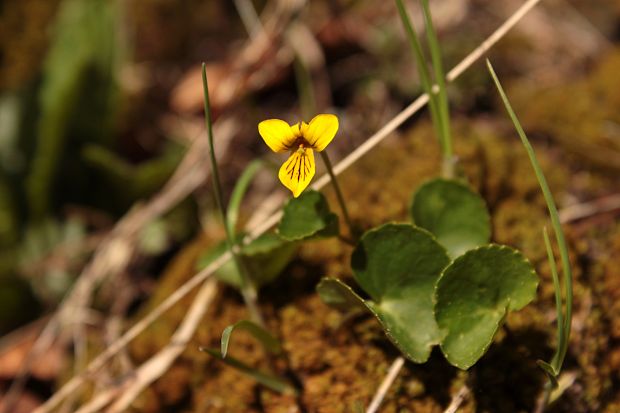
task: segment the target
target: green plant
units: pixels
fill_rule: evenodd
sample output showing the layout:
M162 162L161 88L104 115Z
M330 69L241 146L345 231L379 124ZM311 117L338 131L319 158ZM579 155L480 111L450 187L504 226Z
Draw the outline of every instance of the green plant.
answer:
M520 252L508 246L490 244L490 219L484 200L464 182L454 178L447 98L439 48L427 1L421 0L437 86L437 95L430 79L428 65L414 29L401 0L395 1L414 54L423 86L430 98L431 115L444 153L443 177L431 180L415 191L410 210L413 224L387 224L370 230L363 235L351 258L351 267L356 281L370 299L364 299L336 278L324 278L316 289L327 303L341 307L366 308L379 320L389 338L409 360L419 363L426 362L433 346L438 345L450 363L462 369L469 369L485 353L509 311L519 310L535 298L538 278L532 266Z
M551 245L546 228L543 228L543 234L554 285L557 317L557 348L549 363L538 359L538 364L543 370L547 376L548 380L542 401L542 409L549 403L552 389L558 386L557 380L567 353L571 330L573 289L572 284L572 271L568 254L568 246L561 225L558 210L541 167L536 157L534 150L527 137L490 62L487 59L487 66L490 74L497 88L504 105L527 153L545 199L560 254L564 279L565 297L565 304L562 303L562 291Z

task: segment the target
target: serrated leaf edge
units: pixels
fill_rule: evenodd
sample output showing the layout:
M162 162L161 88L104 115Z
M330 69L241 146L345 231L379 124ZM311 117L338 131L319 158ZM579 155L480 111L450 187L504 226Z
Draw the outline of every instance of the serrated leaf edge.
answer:
M530 260L525 255L515 248L506 245L494 243L490 243L469 250L453 260L443 269L435 284L433 296L433 311L436 319L436 313L435 309L437 304L437 288L440 281L449 267L453 265L459 260L463 259L466 255L483 249L509 250L514 255L521 255L520 261L526 263L531 268L530 273L535 279L537 289L539 282L539 278ZM448 334L445 328L439 328L443 335L442 339L439 346L447 361L454 366L464 370L468 369L480 360L488 350L498 330L504 322L509 311L520 311L526 304L522 307L513 309L509 308L511 300L507 299L503 317L499 320L493 333L489 341L484 345L481 353L474 363L468 366L453 362L445 352L442 345L445 338ZM531 302L535 297L535 293L530 301Z

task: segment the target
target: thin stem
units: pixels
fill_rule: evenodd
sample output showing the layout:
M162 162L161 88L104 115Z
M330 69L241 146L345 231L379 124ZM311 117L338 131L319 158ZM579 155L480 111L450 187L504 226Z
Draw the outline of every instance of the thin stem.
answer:
M390 367L386 376L380 385L367 410L366 409L366 413L373 413L377 412L379 408L391 386L397 377L405 362L405 358L399 355L394 361Z
M550 241L546 227L543 227L543 235L546 248L552 276L555 294L556 309L557 317L557 323L558 335L557 339L558 343L558 347L552 359L551 364L556 371L559 371L558 361L560 353L559 351L564 339L564 332L563 309L561 293L561 288L554 256Z
M351 220L345 203L344 198L339 185L337 181L336 175L334 173L333 168L326 151L321 151L320 153L329 175L331 179L332 184L336 193L338 201L340 205L344 219L347 224L351 236L356 237L356 232L354 231L354 227Z
M432 87L433 85L423 52L413 25L401 0L395 0L401 20L405 29L409 43L412 49L422 85L429 98L429 105L432 121L437 137L440 142L443 153L446 149L444 146L443 132L440 121L441 117L439 109L438 98Z
M437 82L438 90L437 100L440 124L442 132L441 136L443 152L443 173L448 179L454 176L454 166L450 120L449 108L445 76L439 43L433 23L428 0L421 0L426 29L427 38L430 50L435 80Z
M558 360L558 372L562 365L568 348L568 343L571 331L572 309L573 292L572 281L572 271L568 254L568 249L566 241L561 225L557 208L545 177L531 145L497 77L489 60L487 60L487 65L503 101L507 111L512 120L530 159L533 168L544 196L548 209L557 244L560 250L565 288L566 305L564 321L564 339L560 351L560 356Z
M573 288L572 283L572 272L568 253L568 249L555 202L534 151L511 105L489 60L487 58L487 67L494 81L506 109L525 148L537 178L546 202L554 232L557 244L559 248L561 257L566 300L565 309L565 313L562 326L557 327L562 330L562 338L558 344L557 355L554 359L557 374L559 374L568 349L571 329L572 313ZM546 387L543 403L548 403L548 394L551 390ZM541 405L543 410L546 405Z
M239 254L235 244L234 235L229 225L227 225L227 214L223 202L222 190L218 167L214 149L212 124L206 70L206 64L202 63L202 76L204 96L204 102L205 122L209 145L209 151L212 173L212 178L216 202L225 226L228 248L231 253L232 257L241 279L241 293L247 306L253 321L264 327L264 322L257 305L257 294L256 289Z

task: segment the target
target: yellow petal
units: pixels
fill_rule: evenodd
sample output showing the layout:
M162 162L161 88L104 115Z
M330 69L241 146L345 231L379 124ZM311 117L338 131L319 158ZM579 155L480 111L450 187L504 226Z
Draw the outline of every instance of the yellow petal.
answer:
M313 118L308 125L302 124L302 134L306 141L316 150L320 152L332 141L338 129L338 119L335 115L329 114L320 114Z
M258 128L259 133L265 142L270 148L273 151L279 153L288 151L292 148L298 136L295 135L294 128L284 121L277 119L269 119L259 123Z
M289 158L282 166L279 171L279 178L283 185L292 191L294 197L298 197L309 184L315 173L315 166L313 150L309 148L301 148L290 154L292 155Z

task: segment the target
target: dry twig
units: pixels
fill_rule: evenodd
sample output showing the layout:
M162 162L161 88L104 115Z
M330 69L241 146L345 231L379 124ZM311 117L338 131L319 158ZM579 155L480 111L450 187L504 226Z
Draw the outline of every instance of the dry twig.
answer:
M104 392L105 397L97 397L78 411L83 412L93 412L99 410L114 399L115 401L106 412L115 413L125 411L135 399L144 389L161 376L184 350L196 331L199 323L208 309L217 291L217 280L209 279L204 284L194 299L189 310L168 344L154 356L144 363L123 382Z
M380 386L372 400L366 412L367 413L373 413L377 412L389 389L395 380L399 373L405 362L404 357L400 356L394 360Z
M469 387L465 383L453 397L450 404L444 413L456 413L458 409L468 395L470 391Z

